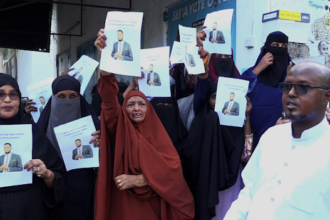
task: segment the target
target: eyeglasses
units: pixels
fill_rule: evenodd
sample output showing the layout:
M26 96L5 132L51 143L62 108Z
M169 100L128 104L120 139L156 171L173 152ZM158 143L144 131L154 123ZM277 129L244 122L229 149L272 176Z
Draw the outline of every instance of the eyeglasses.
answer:
M330 89L325 87L312 85L301 83L297 83L297 84L286 82L282 82L284 83L280 83L279 88L282 93L287 94L291 91L292 87L294 87L294 89L297 95L305 95L308 91L308 89L317 89L328 90Z
M5 100L8 95L10 99L14 101L14 100L18 100L20 96L18 92L11 92L8 94L4 92L0 92L0 99L1 101Z

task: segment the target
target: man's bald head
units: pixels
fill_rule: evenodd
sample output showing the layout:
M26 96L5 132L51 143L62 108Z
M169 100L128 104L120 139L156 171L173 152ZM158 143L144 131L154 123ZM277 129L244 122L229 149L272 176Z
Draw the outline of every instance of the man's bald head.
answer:
M292 67L290 71L289 70L288 75L294 75L292 76L299 74L308 74L310 78L314 78L315 76L315 82L316 80L318 86L327 87L325 88L330 88L330 70L328 67L316 62L306 61L298 64Z

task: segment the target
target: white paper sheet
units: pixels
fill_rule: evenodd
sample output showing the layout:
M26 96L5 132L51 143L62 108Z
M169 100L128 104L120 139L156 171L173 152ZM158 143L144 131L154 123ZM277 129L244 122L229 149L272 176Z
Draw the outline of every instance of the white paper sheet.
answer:
M185 27L180 25L179 24L180 41L180 43L184 45L188 45L193 44L195 47L197 44L197 32L196 28Z
M182 44L181 46L180 42L174 41L170 57L171 66L172 65L180 63L184 63L182 57Z
M226 10L222 10L207 14L204 24L206 27L204 30L207 36L203 44L205 49L210 53L225 54L230 55L232 54L231 49L231 26L233 13L233 9L228 9Z
M182 47L182 51L184 63L187 70L189 74L191 74L195 75L205 73L204 63L199 54L198 53L199 48L196 46L192 44L185 46Z
M105 34L107 38L106 43L107 46L103 49L101 59L100 65L100 69L109 72L122 75L136 76L140 76L141 73L140 68L140 59L141 37L141 29L142 23L143 13L137 12L119 12L108 12L107 17L105 23Z
M21 185L28 184L32 184L32 170L28 171L23 167L32 159L32 125L2 125L0 128L0 188L5 187ZM11 154L7 161L6 153ZM9 170L6 169L8 166Z
M69 75L74 77L79 81L81 85L80 94L83 95L93 74L95 70L99 64L100 63L91 58L85 55L83 55L77 62L73 64L70 68L70 69L73 68L75 69L71 71L70 70Z
M43 80L28 86L27 90L29 98L36 102L35 108L36 106L38 110L37 112L31 112L34 122L37 122L46 105L48 101L52 95L52 91L51 86L54 79L53 78L49 78L44 80Z
M221 126L222 125L237 127L242 127L244 123L247 101L245 97L247 93L248 89L249 82L245 80L235 79L224 77L219 77L217 89L216 102L215 110L218 114Z
M141 66L145 74L145 78L139 80L139 90L147 96L154 97L171 97L170 89L169 68L168 69L169 59L169 47L161 47L159 48L147 49L141 50Z
M86 117L82 118L74 121L54 128L55 133L62 155L67 171L75 169L99 167L99 148L94 146L93 144L89 144L89 142L92 138L91 134L96 131L91 115ZM81 155L80 159L77 155Z

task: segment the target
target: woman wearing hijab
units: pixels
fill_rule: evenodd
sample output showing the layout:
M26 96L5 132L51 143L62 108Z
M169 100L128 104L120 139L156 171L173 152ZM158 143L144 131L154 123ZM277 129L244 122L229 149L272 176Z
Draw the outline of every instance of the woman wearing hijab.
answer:
M250 151L243 149L249 142L244 143L245 139L245 135L251 135L249 123L249 113L252 106L248 103L246 114L247 119L245 128L225 126L220 125L219 121L218 114L214 111L217 87L217 81L210 83L207 70L205 74L199 75L199 79L195 89L194 109L196 116L192 124L184 149L184 160L188 168L188 183L195 199L196 215L195 220L222 220L229 209L232 202L236 200L243 185L240 177L241 163L242 159L246 160ZM239 74L231 57L224 55L219 54L211 56L216 70L214 78L223 77L237 78ZM230 68L221 66L225 65L232 66Z
M219 54L212 54L209 63L208 68L209 66L209 75L211 82L213 82L218 81L218 77L220 76L227 77L235 78L240 77L240 74L234 62L233 56L233 50L231 55Z
M92 118L97 131L91 135L94 136L90 142L90 144L94 142L94 146L99 146L99 137L100 121L90 106L80 94L80 85L79 81L72 77L67 75L63 75L55 79L52 85L52 95L39 119L37 124L45 133L57 151L59 156L61 154L60 149L53 129L56 127L90 115ZM72 170L66 173L66 187L67 189L66 196L62 203L56 206L53 211L54 216L54 220L60 219L69 220L86 220L93 219L94 199L94 192L96 177L96 171L92 168L88 168L84 169Z
M283 108L282 105L282 94L279 90L279 83L283 82L287 74L287 68L292 65L291 59L288 53L288 36L281 32L274 32L269 34L255 65L247 70L242 74L241 79L250 81L249 86L248 96L252 102L253 108L251 112L251 118L250 118L252 130L254 134L254 149L257 145L260 138L267 129L275 125L278 119L281 117Z
M118 86L113 74L102 72L98 85L99 91L103 101L101 119L102 130L107 132L101 137L99 178L97 183L96 206L95 219L146 220L184 220L193 219L194 215L194 208L193 199L188 187L184 180L181 166L180 159L171 141L152 106L143 93L134 90L129 92L126 96L122 108L119 104L116 95L118 91Z
M7 74L0 73L0 123L3 130L6 125L11 125L32 124L33 145L32 150L32 160L27 163L23 168L33 172L33 183L25 185L0 188L0 220L18 220L27 219L44 220L51 219L49 209L53 207L60 202L64 197L66 192L64 178L63 180L62 175L65 171L64 163L44 133L28 118L23 115L23 109L20 109L21 97L21 93L16 80Z

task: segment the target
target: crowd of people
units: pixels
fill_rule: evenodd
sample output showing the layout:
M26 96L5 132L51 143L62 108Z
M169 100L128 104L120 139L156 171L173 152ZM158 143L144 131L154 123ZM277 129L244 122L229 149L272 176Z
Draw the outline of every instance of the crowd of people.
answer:
M80 94L80 82L66 73L55 79L52 85L52 96L43 110L38 121L34 122L30 113L38 110L31 99L22 108L20 88L16 80L7 74L0 74L0 122L2 126L10 125L31 124L33 136L32 160L24 165L24 169L33 172L33 184L0 188L0 220L46 219L61 220L193 220L249 220L282 219L317 220L330 219L330 150L327 146L330 133L329 123L330 111L327 107L330 100L330 69L321 64L306 61L295 65L288 54L289 37L279 31L269 34L254 66L241 74L236 67L232 54L210 54L202 46L207 34L201 28L197 35L200 57L204 60L205 73L195 76L188 74L184 64L177 64L170 71L171 97L147 97L138 90L138 78L134 77L130 86L117 82L114 73L101 71L99 82L93 89L93 100L90 106ZM89 143L100 148L99 167L66 171L59 146L53 128L90 115L97 131L91 134ZM221 125L215 107L219 76L249 81L244 124L241 128ZM101 55L106 45L106 37L102 28L95 43Z

